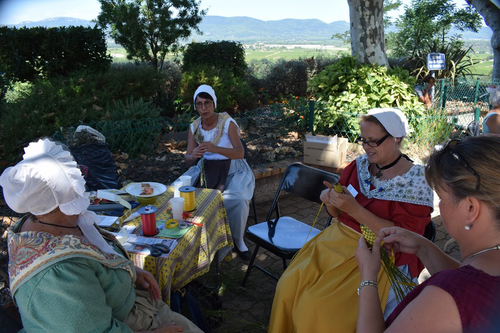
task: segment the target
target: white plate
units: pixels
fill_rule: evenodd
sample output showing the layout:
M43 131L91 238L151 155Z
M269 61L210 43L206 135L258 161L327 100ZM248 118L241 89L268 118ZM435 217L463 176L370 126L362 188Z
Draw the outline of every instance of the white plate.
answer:
M149 183L150 187L154 188L153 189L153 194L147 195L140 195L141 191L142 193L141 183L132 183L128 185L125 189L125 191L134 196L143 198L154 197L160 195L166 191L167 187L164 185L160 183L150 182L143 182L145 183Z

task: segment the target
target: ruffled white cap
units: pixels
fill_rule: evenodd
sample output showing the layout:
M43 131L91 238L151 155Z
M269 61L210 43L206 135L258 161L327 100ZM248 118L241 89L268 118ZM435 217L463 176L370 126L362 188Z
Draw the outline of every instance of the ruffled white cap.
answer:
M95 213L87 211L89 204L89 199L85 189L85 181L70 152L66 150L60 145L47 139L41 139L37 142L32 142L24 150L23 160L16 165L5 170L0 177L0 182L6 202L11 209L19 213L25 213L29 212L35 215L45 215L58 207L64 215L79 215L78 223L84 235L89 241L103 250L110 253L115 253L112 247L107 244L93 225L99 219Z
M200 85L195 92L193 98L194 109L196 110L196 98L198 95L199 94L203 92L207 93L213 98L214 104L214 108L217 108L217 100L216 95L214 90L211 86L207 85Z
M369 110L368 115L374 116L382 125L389 134L394 137L406 137L409 131L409 128L407 119L403 112L397 109L393 108L377 108Z

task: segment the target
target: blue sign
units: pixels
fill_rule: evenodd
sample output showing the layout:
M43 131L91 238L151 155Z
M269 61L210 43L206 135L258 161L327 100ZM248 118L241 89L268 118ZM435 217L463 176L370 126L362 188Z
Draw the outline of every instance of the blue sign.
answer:
M447 67L446 66L445 54L441 53L429 53L427 57L427 69L430 70L443 70Z

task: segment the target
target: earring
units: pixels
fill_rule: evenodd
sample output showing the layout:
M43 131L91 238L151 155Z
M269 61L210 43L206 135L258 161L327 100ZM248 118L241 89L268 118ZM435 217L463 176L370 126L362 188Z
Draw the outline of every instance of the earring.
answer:
M394 136L394 141L397 142L397 138L395 137Z
M473 224L473 222L469 223L471 224L466 224L465 226L465 230L468 231L472 228Z

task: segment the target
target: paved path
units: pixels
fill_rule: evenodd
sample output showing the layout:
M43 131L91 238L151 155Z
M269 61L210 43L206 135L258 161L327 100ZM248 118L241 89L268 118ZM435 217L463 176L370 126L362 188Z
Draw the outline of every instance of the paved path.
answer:
M219 314L224 318L221 326L213 331L214 333L231 332L265 332L268 324L276 283L273 279L256 269L252 271L245 288L241 288L240 284L247 268L247 263L241 260L233 253L233 259L221 265L221 288L223 309ZM312 204L308 201L289 197L281 201L281 208L282 214L293 216L312 225L319 210L319 205ZM261 249L256 260L258 264L273 273L280 275L283 271L281 259ZM435 243L443 250L445 244L450 238L444 227L437 204L432 216L437 228ZM258 220L263 221L266 217L270 203L258 206ZM456 259L460 259L460 253L457 243L452 243L448 248L448 253ZM319 216L317 227L323 229L327 216L323 209ZM253 243L247 242L252 251L254 247ZM249 224L253 223L253 219L249 219ZM206 282L212 277L205 277Z

